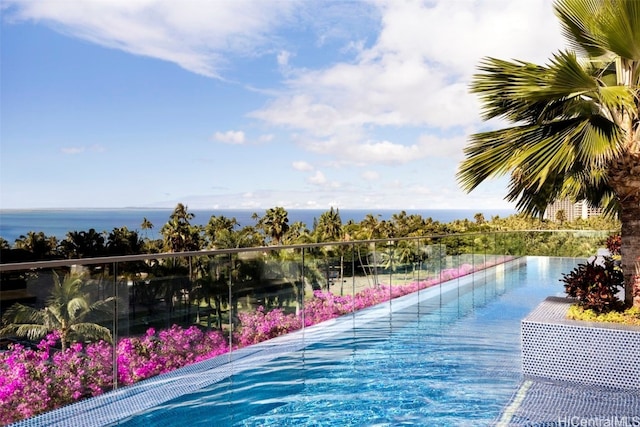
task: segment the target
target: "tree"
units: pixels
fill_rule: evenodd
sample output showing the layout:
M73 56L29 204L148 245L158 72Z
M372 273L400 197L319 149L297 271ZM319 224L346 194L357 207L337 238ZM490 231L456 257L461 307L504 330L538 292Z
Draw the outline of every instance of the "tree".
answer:
M198 250L200 242L199 228L190 224L190 220L196 216L192 213L188 212L188 207L179 202L170 217L168 222L164 224L160 232L164 237L165 248L171 252L178 252Z
M554 7L571 50L560 51L553 56L548 65L538 65L526 62L485 58L480 65L480 73L473 77L470 91L480 95L485 120L502 118L511 124L504 128L472 135L458 173L461 186L467 191L471 191L488 178L510 174L510 185L506 200L515 201L520 210L531 215L539 215L550 202L563 197L586 201L593 206L603 206L608 213L618 213L622 227L622 266L625 284L625 302L633 303L633 284L634 264L640 257L640 2L632 0L558 0Z
M319 219L316 230L315 230L319 237L319 240L327 242L342 240L343 235L342 228L342 221L338 209L334 210L332 206L329 211L322 213Z
M145 217L143 217L143 220L141 224L141 229L145 231L145 237L148 238L147 231L147 230L151 230L154 228L154 224Z
M558 210L555 216L556 221L558 221L561 225L565 223L567 221L567 217L566 213L564 209L559 209L561 210Z
M33 254L35 259L44 259L53 255L55 255L55 251L58 245L57 237L53 236L47 236L42 232L36 233L30 230L26 235L22 235L17 239L15 241L14 247L17 249L22 249L27 250Z
M89 258L103 256L105 253L105 240L104 235L92 228L87 231L71 231L66 234L66 238L60 242L60 251L68 258Z
M372 239L380 238L380 215L373 216L372 214L367 214L364 219L360 223L360 233L357 237L365 240Z
M273 239L276 245L279 245L282 238L289 229L288 218L288 212L282 207L275 207L267 210L265 216L261 221L261 224L266 234Z
M111 343L111 333L109 329L96 323L88 322L90 315L111 308L114 298L92 302L87 287L87 282L80 275L67 275L61 283L58 275L54 273L54 281L52 293L43 309L38 309L18 303L11 306L3 316L3 322L6 326L0 329L0 336L16 335L32 340L43 339L49 332L57 331L60 335L62 350L66 349L69 342L90 339L101 339Z
M139 254L142 251L143 243L138 234L137 231L131 231L125 226L119 228L115 228L107 235L106 251L110 256L127 255Z
M205 234L209 240L210 246L214 248L218 246L217 242L225 232L232 232L235 227L240 225L239 224L235 217L229 218L222 215L218 217L213 214L210 218L208 223L205 227Z

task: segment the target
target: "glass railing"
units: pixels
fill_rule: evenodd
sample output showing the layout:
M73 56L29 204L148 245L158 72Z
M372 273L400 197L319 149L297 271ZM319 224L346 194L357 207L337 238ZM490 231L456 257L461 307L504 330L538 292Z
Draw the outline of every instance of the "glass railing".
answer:
M417 292L524 255L534 255L587 257L602 246L610 232L558 231L525 231L450 235L316 244L49 261L0 265L0 306L3 316L3 330L0 347L0 423L6 424L222 354L231 354L241 348L413 292Z

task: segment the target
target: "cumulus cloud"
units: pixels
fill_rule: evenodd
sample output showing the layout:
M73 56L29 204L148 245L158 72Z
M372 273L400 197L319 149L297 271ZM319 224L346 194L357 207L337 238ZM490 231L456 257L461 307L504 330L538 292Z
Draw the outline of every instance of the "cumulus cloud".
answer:
M370 142L379 128L424 127L429 131L455 129L475 130L479 124L478 103L476 98L468 93L468 85L479 61L484 55L544 62L551 52L563 44L550 1L516 2L505 0L490 0L469 2L431 1L375 1L380 9L379 33L374 43L367 47L354 41L350 46L357 46L357 54L353 61L338 62L323 68L290 70L287 89L263 108L252 112L252 116L268 123L305 132L307 136L304 147L312 151L339 154L335 148L339 144L341 159L349 156L352 160L396 164L428 155L457 156L465 142L462 137L454 144L434 144L439 132L422 135L420 139Z
M213 135L213 139L216 141L228 144L235 144L237 145L245 143L245 136L244 132L240 131L235 131L231 130L226 132L217 132Z

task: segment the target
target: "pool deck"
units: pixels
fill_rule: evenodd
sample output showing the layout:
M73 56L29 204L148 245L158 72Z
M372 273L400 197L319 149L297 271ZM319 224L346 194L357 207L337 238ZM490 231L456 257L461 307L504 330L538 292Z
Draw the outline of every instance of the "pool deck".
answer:
M634 427L640 426L640 390L617 389L570 382L539 379L526 379L521 383L521 387L514 395L512 400L496 423L498 427L571 427L576 426L603 427L607 426Z
M573 301L564 298L548 297L522 321L523 359L523 381L495 425L500 427L515 426L595 426L640 426L640 328L634 326L567 320L566 313Z

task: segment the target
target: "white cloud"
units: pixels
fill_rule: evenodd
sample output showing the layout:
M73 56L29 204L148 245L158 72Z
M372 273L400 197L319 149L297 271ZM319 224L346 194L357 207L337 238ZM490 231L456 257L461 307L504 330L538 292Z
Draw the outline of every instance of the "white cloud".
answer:
M324 174L320 171L316 171L316 173L308 178L308 182L309 182L313 184L320 185L324 184L328 181L327 180Z
M488 56L523 59L543 62L553 51L563 46L550 0L515 2L507 0L463 1L376 1L381 13L380 33L369 49L360 44L354 61L335 63L323 68L290 70L287 90L266 106L250 115L271 124L303 132L299 139L308 150L318 153L330 153L344 161L398 164L429 155L460 157L460 151L465 143L464 137L457 138L453 143L437 144L438 137L433 130L461 129L474 133L479 125L478 100L468 92L468 85L481 57ZM418 140L375 140L377 129L400 128L407 126L427 129Z
M378 172L372 170L368 170L361 173L361 176L364 180L369 181L375 181L379 179L380 175Z
M106 47L119 49L131 53L173 62L194 73L216 77L220 75L220 69L227 65L226 55L254 55L276 43L272 36L274 28L289 21L297 5L297 1L253 1L245 0L223 1L191 1L155 0L118 1L106 0L84 1L53 0L45 1L19 0L2 0L8 19L43 21L62 32Z
M233 131L231 130L226 132L216 132L213 137L213 139L219 142L230 144L235 144L237 145L245 143L245 136L244 132L240 131Z
M309 163L305 161L296 161L292 163L292 167L296 170L301 171L310 171L314 170L314 167Z
M270 142L274 139L274 135L272 134L264 134L259 136L258 141L260 143L266 143Z
M264 86L253 91L269 97L262 106L247 106L249 118L258 119L261 127L242 127L246 129L270 128L285 143L288 137L300 149L314 154L313 162L327 167L366 166L362 179L399 185L402 190L376 188L376 195L331 191L341 185L330 181L310 163L301 160L291 163L294 170L314 172L308 179L318 193L307 206L324 206L329 202L349 206L403 206L407 193L426 197L441 197L440 205L455 204L460 195L453 190L420 187L403 179L410 175L401 167L390 181L375 166L395 166L437 157L443 170L460 157L468 134L480 129L477 99L468 93L468 84L481 56L513 58L545 62L552 51L564 47L550 0L515 1L511 0L387 0L322 2L267 0L201 1L145 0L123 1L103 0L67 1L2 0L3 19L36 21L83 40L135 54L172 62L193 73L220 78L261 74L255 81L241 81L237 88ZM274 133L248 137L242 130L216 131L211 140L229 144L266 143L274 141ZM236 207L273 206L269 200L294 200L290 194L284 194L246 193L236 188ZM225 73L239 56L238 67L257 65L249 59L268 54L271 69L264 73ZM90 147L64 147L61 152L78 155ZM345 8L366 9L366 18L354 13L345 13ZM274 83L268 79L278 70L283 81ZM309 198L307 189L295 195L300 201ZM444 176L450 180L454 173L449 168ZM309 31L318 38L309 42ZM352 177L340 176L345 184Z
M85 151L85 148L83 147L63 147L62 149L61 147L61 152L65 154L70 154L72 155L81 153Z
M87 152L87 151L100 153L105 151L105 148L103 146L96 144L89 146L83 146L63 147L59 150L64 154L74 155L82 153Z

